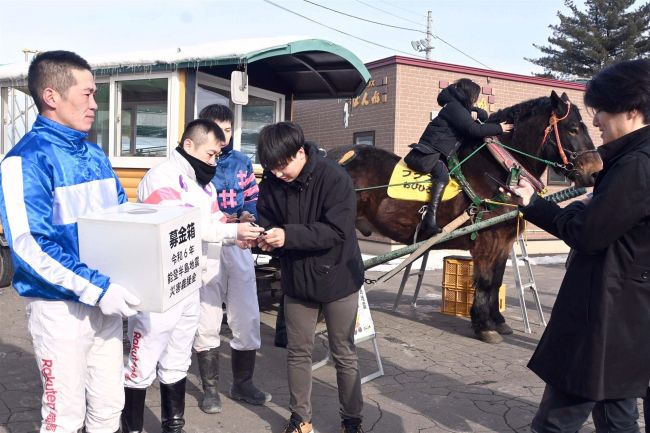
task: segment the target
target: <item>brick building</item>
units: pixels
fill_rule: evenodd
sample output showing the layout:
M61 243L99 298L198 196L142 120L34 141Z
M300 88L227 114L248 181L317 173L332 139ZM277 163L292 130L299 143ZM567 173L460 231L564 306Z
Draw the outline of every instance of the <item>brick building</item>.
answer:
M570 99L579 109L595 144L600 145L598 129L592 126L592 118L583 105L584 84L547 79L398 56L394 56L365 64L372 76L368 86L358 98L352 99L296 101L294 107L293 120L301 125L307 138L327 149L354 144L367 144L376 146L403 156L409 151L408 145L418 140L427 124L441 108L436 101L439 91L457 79L468 77L483 87L477 105L490 113L526 100L549 95L553 89L559 94L566 92ZM550 171L542 178L551 191L565 188L570 182ZM531 238L549 239L547 235L533 229L529 231Z

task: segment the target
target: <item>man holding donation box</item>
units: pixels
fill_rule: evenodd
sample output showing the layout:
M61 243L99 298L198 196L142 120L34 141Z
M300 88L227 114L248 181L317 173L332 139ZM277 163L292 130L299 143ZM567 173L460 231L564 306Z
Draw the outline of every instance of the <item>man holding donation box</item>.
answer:
M123 382L122 316L133 316L139 299L122 286L112 283L110 278L80 261L77 230L77 217L127 202L127 198L107 158L100 147L85 140L98 110L94 99L96 88L89 64L74 52L51 51L38 54L29 66L28 87L39 113L31 130L10 150L0 166L0 211L3 226L11 251L14 268L13 287L25 298L29 329L43 386L41 432L73 433L84 427L87 433L106 433L119 431L120 415L124 403Z

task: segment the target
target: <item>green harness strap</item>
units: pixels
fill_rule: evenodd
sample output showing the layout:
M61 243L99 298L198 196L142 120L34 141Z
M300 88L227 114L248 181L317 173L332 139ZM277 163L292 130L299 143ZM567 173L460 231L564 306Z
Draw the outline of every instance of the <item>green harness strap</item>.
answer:
M458 157L454 154L447 158L449 168L450 167L454 167L450 171L450 175L454 177L461 187L462 189L467 195L475 206L480 206L483 201L479 195L475 192L463 174L461 169Z
M462 161L461 163L455 153L447 159L449 166L454 168L450 170L450 175L453 176L470 199L474 207L478 209L482 206L488 211L495 209L499 206L490 203L486 203L473 189L463 174L461 168ZM478 223L482 220L484 211L479 211L474 216L473 223ZM507 199L502 194L498 194L492 198L492 200L499 201ZM477 237L477 232L475 231L470 234L470 240L475 240ZM470 158L468 157L463 162Z

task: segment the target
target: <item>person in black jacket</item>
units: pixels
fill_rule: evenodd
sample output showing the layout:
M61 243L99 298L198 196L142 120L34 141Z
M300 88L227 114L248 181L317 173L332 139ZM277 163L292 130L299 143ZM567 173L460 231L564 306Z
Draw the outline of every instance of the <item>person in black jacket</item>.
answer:
M354 334L357 313L359 292L363 282L363 264L355 231L356 197L351 178L336 162L325 159L314 144L305 141L301 127L289 122L282 122L263 127L258 138L257 154L264 170L257 207L260 224L266 229L258 241L258 246L279 256L288 342L287 355L291 416L282 433L312 433L311 385L312 352L317 321L320 311L324 315L330 349L336 368L343 433L361 433L361 414L363 403Z
M522 211L526 219L566 242L574 251L558 294L549 323L528 365L546 384L541 403L532 423L532 430L537 433L578 431L593 409L593 418L598 432L639 432L637 398L646 396L650 375L650 59L619 62L602 70L586 85L585 104L594 110L593 124L600 129L603 145L597 149L603 161L603 170L597 175L592 198L575 202L564 208L538 197L529 182L522 179L515 192L522 197Z
M465 138L474 137L482 137L498 135L512 130L513 126L505 122L498 124L481 124L474 121L471 111L476 111L481 122L487 121L487 113L483 110L473 106L477 102L480 91L480 86L469 79L463 78L455 82L440 92L437 99L438 104L443 107L436 118L429 123L418 142L409 146L413 149L405 156L405 163L414 170L431 174L432 183L431 196L427 211L424 215L419 234L420 239L427 238L442 231L436 221L437 210L444 190L449 181L449 176L446 164L446 159L456 152Z

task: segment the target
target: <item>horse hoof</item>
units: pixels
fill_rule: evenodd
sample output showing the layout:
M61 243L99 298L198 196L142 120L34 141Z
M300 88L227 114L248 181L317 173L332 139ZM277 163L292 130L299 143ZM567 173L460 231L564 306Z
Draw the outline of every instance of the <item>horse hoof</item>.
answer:
M504 340L503 339L500 334L496 331L490 330L486 331L481 331L477 333L477 335L478 339L484 342L491 344L496 344L500 343Z
M513 330L512 329L506 322L496 325L495 329L499 334L504 335L508 335L513 334Z

